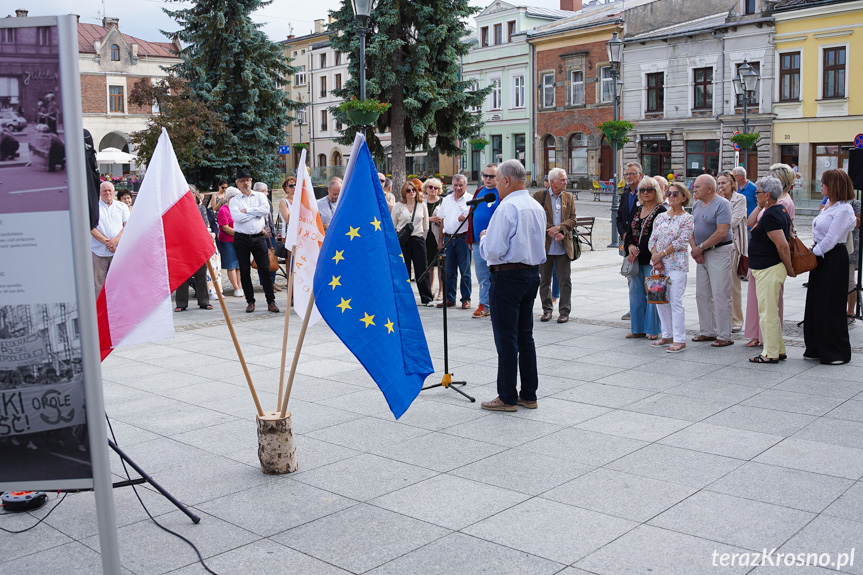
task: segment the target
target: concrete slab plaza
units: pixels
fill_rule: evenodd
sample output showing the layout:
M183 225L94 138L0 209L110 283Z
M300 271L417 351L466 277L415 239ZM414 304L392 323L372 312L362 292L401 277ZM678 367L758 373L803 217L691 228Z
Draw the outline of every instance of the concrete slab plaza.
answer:
M741 333L728 349L689 343L686 353L668 354L644 340L626 340L627 283L618 275L620 259L607 245L608 220L597 220L597 249L574 263L573 317L568 324L534 323L540 376L539 409L504 414L481 411L479 401L495 398L496 360L490 322L458 309L449 312L450 368L478 403L470 403L454 391L439 388L422 393L401 420L395 422L374 382L323 322L308 330L291 401L300 471L282 477L260 473L252 402L226 328L217 310L177 313L178 334L174 340L117 350L102 364L107 408L121 448L203 519L196 526L151 488L138 489L153 516L193 541L216 573L376 574L652 574L775 573L825 574L834 570L841 553L851 553L863 538L863 329L852 327L853 361L846 366L822 366L802 359L803 277L789 280L784 291L788 360L777 365L752 365ZM25 534L0 536L0 573L7 575L101 573L93 495L71 494L43 522ZM129 487L114 491L123 572L142 575L204 573L189 546L152 525ZM243 299L227 297L246 358L265 409L275 408L284 317L262 311L245 315ZM426 383L440 382L443 366L441 309L419 308L436 371ZM826 566L771 567L778 553L830 554ZM23 529L44 517L58 502L53 494L48 505L30 514L0 514L4 529ZM687 293L687 326L696 330L694 265ZM845 572L863 574L863 549L859 549ZM754 554L775 549L765 566L754 566ZM301 320L291 315L290 350L295 343ZM117 480L125 475L114 457Z

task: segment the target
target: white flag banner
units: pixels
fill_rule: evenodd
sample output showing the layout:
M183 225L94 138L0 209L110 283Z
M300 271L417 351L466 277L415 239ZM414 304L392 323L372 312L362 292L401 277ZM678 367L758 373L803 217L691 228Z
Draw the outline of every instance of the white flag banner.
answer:
M290 246L293 256L294 308L301 317L305 314L313 289L314 277L321 246L324 238L324 229L318 210L311 179L306 166L306 157L307 151L303 150L300 157L297 173L297 187L290 210L290 215L285 240L286 247ZM321 316L316 306L310 316L309 325L313 325Z

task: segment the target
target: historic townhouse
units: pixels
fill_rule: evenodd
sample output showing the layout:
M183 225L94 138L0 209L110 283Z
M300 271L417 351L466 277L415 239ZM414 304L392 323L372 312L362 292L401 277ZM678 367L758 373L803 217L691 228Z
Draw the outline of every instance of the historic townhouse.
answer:
M776 158L785 162L798 164L802 179L798 195L801 200L815 203L821 200L819 181L824 170L839 167L847 169L849 148L853 146L854 137L863 131L863 78L851 71L858 58L863 58L863 2L843 0L784 0L775 5L773 14L776 30L773 59L778 74L771 86L774 96L773 110L776 116L773 128Z

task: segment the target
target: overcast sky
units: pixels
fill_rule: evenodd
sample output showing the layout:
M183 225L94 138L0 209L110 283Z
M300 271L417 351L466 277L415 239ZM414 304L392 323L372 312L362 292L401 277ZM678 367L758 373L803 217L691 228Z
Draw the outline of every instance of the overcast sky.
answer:
M39 16L72 13L79 14L82 23L100 24L104 11L109 16L119 18L121 31L132 36L149 41L165 41L159 30L176 30L176 22L162 12L161 7L176 8L189 6L189 3L164 2L160 0L40 0L36 3L29 0L4 0L3 11L13 14L16 8L27 8L30 16ZM339 6L339 0L318 0L311 2L303 0L275 0L269 6L253 14L253 19L257 22L264 24L262 30L274 41L284 40L292 31L297 36L312 33L315 19L327 19L328 11ZM550 8L560 8L559 0L530 0L529 5ZM471 0L472 5L483 7L489 5L492 0Z

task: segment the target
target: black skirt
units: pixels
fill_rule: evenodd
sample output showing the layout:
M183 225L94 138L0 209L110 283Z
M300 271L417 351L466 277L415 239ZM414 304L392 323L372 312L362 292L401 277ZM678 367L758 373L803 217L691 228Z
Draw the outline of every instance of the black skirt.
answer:
M847 249L843 243L837 245L822 257L818 257L818 266L809 275L804 317L804 337L806 349L804 355L810 358L818 358L822 364L830 364L834 362L848 362L851 358L851 350L846 315L847 307L849 266Z
M426 247L427 263L427 267L431 265L438 251L437 242L433 233L430 229L426 238ZM435 267L439 267L439 260L435 265Z

